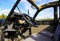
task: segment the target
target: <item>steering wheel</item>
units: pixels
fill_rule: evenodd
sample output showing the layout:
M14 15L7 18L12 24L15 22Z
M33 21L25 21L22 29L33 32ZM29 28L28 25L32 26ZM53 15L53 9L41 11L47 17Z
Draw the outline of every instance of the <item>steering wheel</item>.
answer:
M23 17L27 23L31 25L36 27L37 25L36 21L31 18L33 17L31 17L26 14L22 14Z

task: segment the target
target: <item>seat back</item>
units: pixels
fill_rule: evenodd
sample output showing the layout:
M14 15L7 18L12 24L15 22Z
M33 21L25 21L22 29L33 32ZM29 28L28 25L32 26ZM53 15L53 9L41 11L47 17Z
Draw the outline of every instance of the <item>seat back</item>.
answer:
M60 24L59 24L56 29L55 33L54 34L54 41L59 41L60 36L59 38L60 32Z

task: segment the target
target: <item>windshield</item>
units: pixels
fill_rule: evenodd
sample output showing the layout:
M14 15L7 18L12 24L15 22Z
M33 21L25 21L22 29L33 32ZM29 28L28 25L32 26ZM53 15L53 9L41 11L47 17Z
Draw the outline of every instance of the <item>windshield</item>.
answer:
M15 12L19 12L17 8L18 7L20 9L21 13L27 14L28 15L32 17L33 17L37 10L34 6L33 6L26 0L21 0L17 7L16 6Z
M33 17L35 14L37 10L34 6L33 6L26 0L21 0L19 4L18 5L18 6L22 13L28 14L29 16ZM14 4L15 4L16 0L0 0L0 15L4 14L5 15L7 16L9 13ZM39 13L38 17L36 17L37 20L40 16L42 18L46 18L50 17L48 18L53 18L53 8L52 8L45 10L40 13ZM43 4L45 4L50 2L59 1L57 0L43 0L45 1L41 0L31 0L38 6L39 6ZM18 12L19 12L17 9L17 8L13 11ZM47 16L48 14L46 13L49 13L49 16ZM44 16L44 14L45 14L45 15ZM46 16L46 17L45 17L45 16Z

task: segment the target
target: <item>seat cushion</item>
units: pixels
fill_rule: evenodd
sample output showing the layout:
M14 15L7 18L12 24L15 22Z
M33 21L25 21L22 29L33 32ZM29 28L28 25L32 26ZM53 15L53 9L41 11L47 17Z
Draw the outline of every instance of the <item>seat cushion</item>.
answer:
M52 39L50 37L43 35L39 33L37 33L39 34L35 33L33 34L29 37L22 41L52 41ZM45 33L45 32L44 31L44 33ZM46 33L47 35L47 32Z
M44 36L52 37L54 34L45 30L41 32L38 34L46 35Z

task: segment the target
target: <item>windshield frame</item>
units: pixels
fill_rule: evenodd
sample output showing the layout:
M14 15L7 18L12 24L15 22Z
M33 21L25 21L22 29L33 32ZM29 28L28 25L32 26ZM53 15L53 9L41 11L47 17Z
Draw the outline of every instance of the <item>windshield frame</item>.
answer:
M17 0L13 6L6 19L5 20L4 24L6 24L6 23L9 19L13 13L15 9L21 0Z

